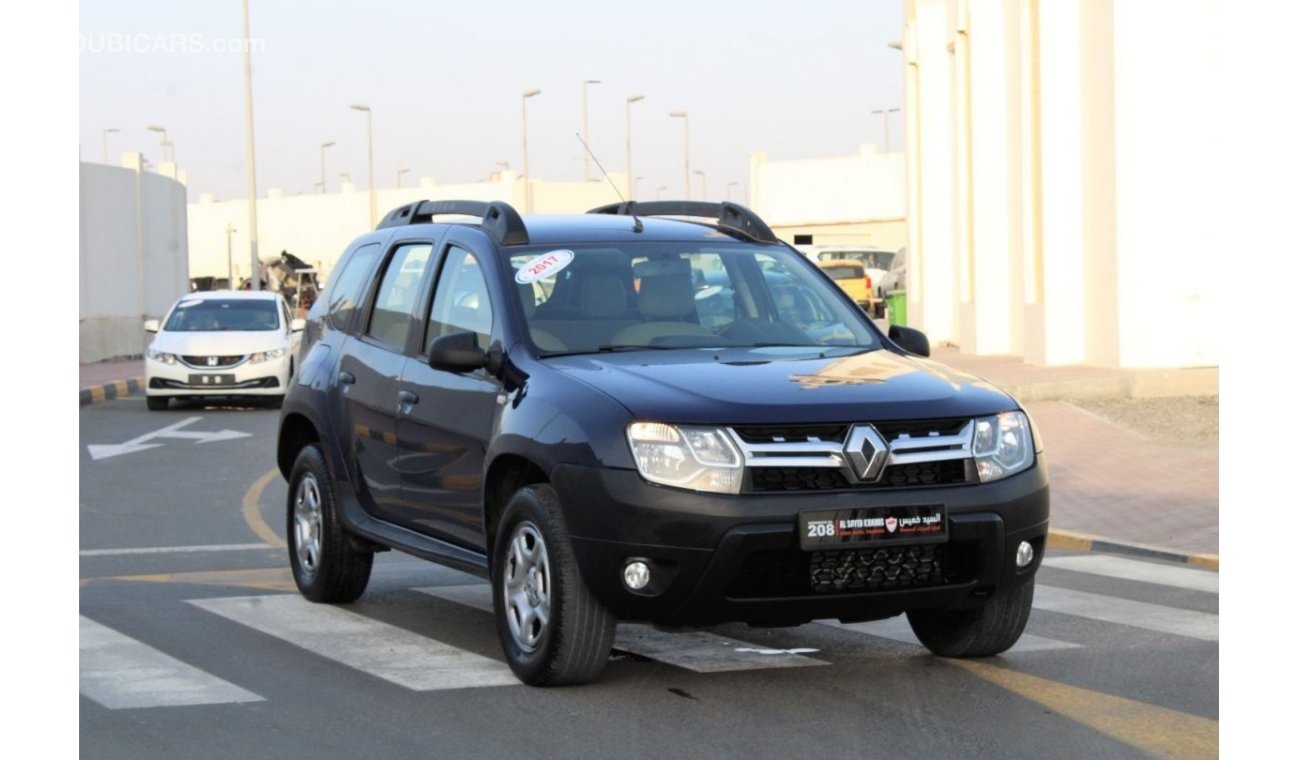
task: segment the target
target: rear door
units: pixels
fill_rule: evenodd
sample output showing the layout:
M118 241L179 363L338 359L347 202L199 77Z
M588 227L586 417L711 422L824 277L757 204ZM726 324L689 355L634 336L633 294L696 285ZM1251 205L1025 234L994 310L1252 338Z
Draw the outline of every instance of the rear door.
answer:
M398 436L403 448L402 489L413 520L419 530L466 547L486 550L481 513L485 456L505 398L501 382L484 368L463 374L434 369L428 365L429 344L438 336L463 331L475 332L480 347L486 350L500 336L496 320L502 306L493 302L488 285L498 263L489 244L462 228L449 231L440 250L441 262L428 310L428 318L418 356L407 362L400 386L409 402L398 421Z
M417 319L416 309L429 272L433 244L427 241L394 241L366 304L360 328L342 347L339 368L339 386L343 401L343 440L349 441L357 493L364 508L381 519L397 522L401 516L400 454L397 439L398 387L411 336L419 332L414 326Z

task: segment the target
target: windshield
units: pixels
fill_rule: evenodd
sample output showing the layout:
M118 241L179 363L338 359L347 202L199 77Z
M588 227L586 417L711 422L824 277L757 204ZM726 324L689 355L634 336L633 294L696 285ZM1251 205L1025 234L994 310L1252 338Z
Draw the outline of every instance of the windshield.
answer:
M888 270L895 256L893 252L862 250L842 250L840 251L821 251L818 255L818 261L829 261L833 260L858 262L864 267L870 269Z
M543 354L579 353L652 348L690 348L787 346L879 348L879 338L861 314L800 255L783 248L720 241L704 244L680 242L646 242L576 245L561 249L534 247L509 252L515 288L521 301L530 337Z
M180 301L173 310L162 330L173 332L239 331L266 331L279 329L278 309L274 300L233 299L191 299Z

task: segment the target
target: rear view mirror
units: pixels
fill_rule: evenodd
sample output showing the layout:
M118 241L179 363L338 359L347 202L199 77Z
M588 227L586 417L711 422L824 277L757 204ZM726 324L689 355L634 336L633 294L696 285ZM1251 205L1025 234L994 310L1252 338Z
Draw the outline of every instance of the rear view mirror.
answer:
M155 319L149 319L144 322L144 330L149 333L155 333L159 332L160 328L159 320Z
M429 347L429 365L435 369L456 372L466 372L485 367L488 363L488 354L478 346L476 333L466 331L444 335L435 339Z
M928 339L924 333L913 328L895 325L890 325L888 335L890 339L907 352L924 357L930 357L930 347Z

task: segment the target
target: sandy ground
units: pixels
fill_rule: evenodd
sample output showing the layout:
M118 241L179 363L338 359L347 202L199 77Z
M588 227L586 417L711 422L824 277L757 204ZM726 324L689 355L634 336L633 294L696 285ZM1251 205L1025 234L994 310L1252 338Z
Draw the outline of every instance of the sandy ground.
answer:
M1072 404L1154 441L1200 447L1218 447L1219 397L1215 395L1159 398L1127 398L1074 400Z

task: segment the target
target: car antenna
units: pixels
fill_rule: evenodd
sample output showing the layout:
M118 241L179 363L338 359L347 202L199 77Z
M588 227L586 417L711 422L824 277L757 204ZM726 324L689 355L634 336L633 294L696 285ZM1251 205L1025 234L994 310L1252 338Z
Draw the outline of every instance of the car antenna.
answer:
M604 169L599 160L591 150L580 134L575 132L575 135L588 154L596 164L624 205L627 206L634 220L633 232L639 233L643 231L643 224L633 211L633 204L629 203L623 196L615 184Z

